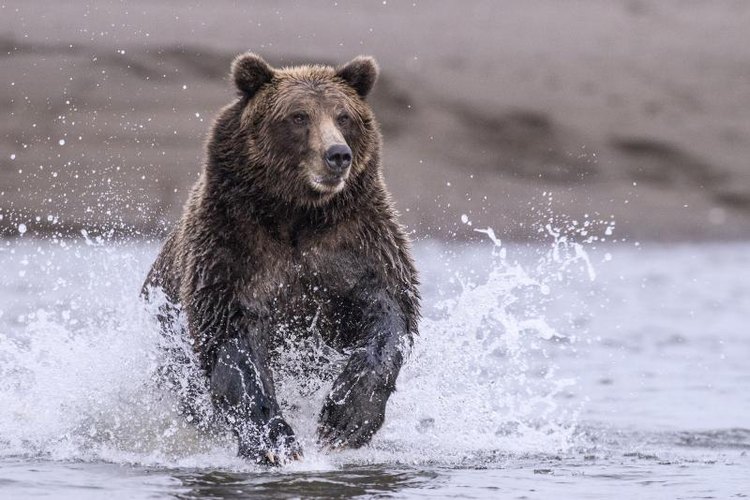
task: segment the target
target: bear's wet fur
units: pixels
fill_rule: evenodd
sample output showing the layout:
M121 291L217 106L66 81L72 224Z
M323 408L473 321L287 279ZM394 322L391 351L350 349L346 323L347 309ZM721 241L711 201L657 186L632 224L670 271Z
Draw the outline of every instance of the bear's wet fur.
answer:
M174 317L179 310L186 318L187 332L204 373L214 406L238 437L240 455L262 463L277 463L300 456L300 447L276 400L270 362L284 332L295 330L303 336L313 321L328 345L349 356L320 412L318 432L320 445L332 447L359 447L369 442L384 420L386 404L416 330L419 313L418 281L407 238L399 223L381 174L381 134L366 98L378 76L375 60L361 56L338 68L317 65L275 69L254 53L245 53L234 60L231 74L239 97L220 112L209 135L203 172L192 190L178 226L169 234L144 284L143 293L147 299L157 287L167 296L160 317L163 328L177 329Z

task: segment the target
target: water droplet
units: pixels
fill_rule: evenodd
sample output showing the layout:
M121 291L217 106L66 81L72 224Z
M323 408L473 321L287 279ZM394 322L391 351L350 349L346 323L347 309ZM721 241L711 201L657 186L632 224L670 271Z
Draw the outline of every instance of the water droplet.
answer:
M27 226L23 223L19 223L21 224L18 224L17 228L20 234L23 234L27 232Z

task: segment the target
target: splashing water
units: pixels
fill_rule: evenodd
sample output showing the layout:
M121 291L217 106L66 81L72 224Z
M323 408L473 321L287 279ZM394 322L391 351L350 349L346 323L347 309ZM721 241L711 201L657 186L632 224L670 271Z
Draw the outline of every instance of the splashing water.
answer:
M437 314L422 321L420 339L399 383L404 392L397 392L393 402L393 415L383 433L383 438L398 442L398 437L413 434L408 444L415 456L439 456L443 459L464 460L467 454L490 456L497 452L556 452L569 448L576 418L574 409L561 408L556 398L574 380L558 377L549 355L565 337L552 328L539 313L539 306L548 300L549 290L545 276L532 276L518 263L510 263L506 252L490 229L488 234L495 244L490 261L491 266L485 282L479 283L457 276L459 292L437 304ZM551 251L539 260L538 269L545 267L553 256Z
M187 466L249 467L236 457L233 439L221 426L196 426L181 414L176 396L157 381L165 341L146 306L138 298L139 285L157 248L130 243L115 243L83 233L83 240L7 241L0 251L3 268L14 270L4 278L4 304L0 317L0 456ZM451 464L467 461L491 461L509 453L555 453L572 445L578 408L565 406L560 395L575 381L557 375L553 354L559 349L570 349L571 339L548 324L543 313L553 281L565 279L563 273L587 272L590 265L581 246L572 247L560 236L528 266L509 259L507 250L490 230L485 230L495 244L483 246L485 271L450 270L453 263L444 255L429 254L429 261L449 268L447 282L433 284L420 333L389 405L386 423L369 448L328 455L315 450L316 417L333 378L331 368L300 379L292 368L317 356L333 361L333 372L342 360L319 342L285 350L275 372L280 400L306 451L306 467L331 467L347 463L420 462ZM181 367L183 378L198 376L194 366ZM172 338L172 348L189 349Z
M7 299L0 337L0 438L3 456L40 456L55 459L103 460L121 462L161 463L176 462L187 454L204 452L211 445L178 415L176 400L157 386L155 374L159 363L159 337L150 313L137 298L143 270L143 254L128 247L94 243L84 235L84 242L56 241L52 245L32 243L8 244L1 255L5 268L21 268L19 280ZM30 306L22 300L30 296L37 301L36 310L24 311Z

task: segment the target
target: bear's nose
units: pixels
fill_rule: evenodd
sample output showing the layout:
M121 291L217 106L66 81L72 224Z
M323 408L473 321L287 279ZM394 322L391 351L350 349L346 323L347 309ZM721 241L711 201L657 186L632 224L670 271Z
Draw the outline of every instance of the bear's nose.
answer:
M325 160L328 167L337 174L340 174L351 165L352 157L352 150L345 144L337 144L328 148L325 154Z

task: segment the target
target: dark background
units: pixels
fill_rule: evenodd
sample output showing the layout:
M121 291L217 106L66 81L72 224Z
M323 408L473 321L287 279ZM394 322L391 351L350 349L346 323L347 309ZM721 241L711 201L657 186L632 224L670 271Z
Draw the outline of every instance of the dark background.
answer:
M0 12L0 233L15 236L23 223L28 233L114 230L121 235L159 235L174 221L201 166L203 143L215 112L234 97L226 76L232 56L251 48L278 66L312 62L340 64L361 53L376 56L383 72L371 101L384 129L384 174L406 224L418 237L463 238L474 228L491 226L505 238L530 239L549 218L616 221L615 238L664 241L749 238L750 226L750 2L743 0L567 0L352 2L345 1L211 2L159 1L73 2L2 1ZM474 226L460 223L464 213Z

